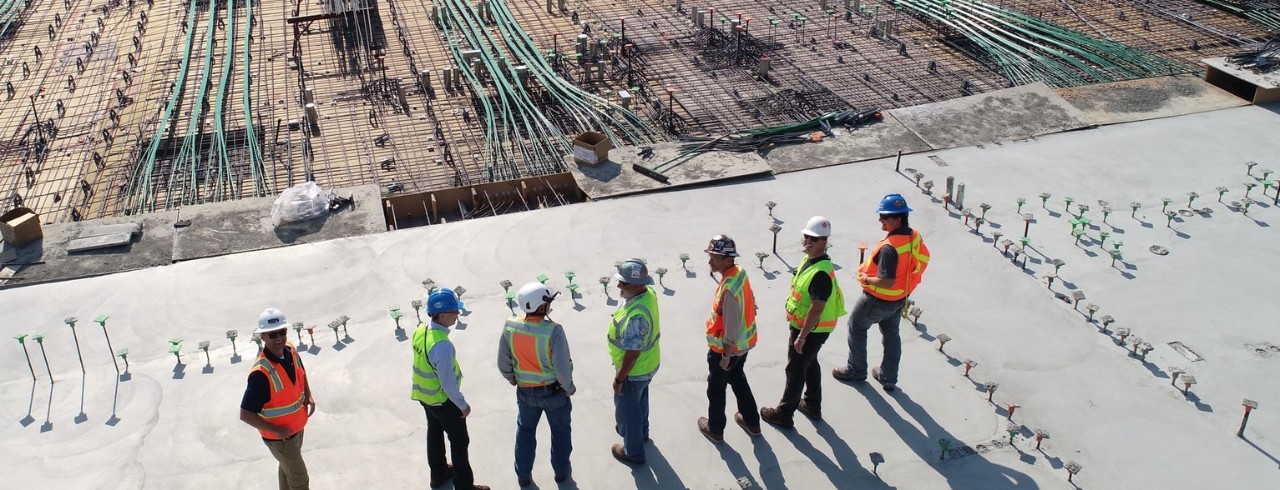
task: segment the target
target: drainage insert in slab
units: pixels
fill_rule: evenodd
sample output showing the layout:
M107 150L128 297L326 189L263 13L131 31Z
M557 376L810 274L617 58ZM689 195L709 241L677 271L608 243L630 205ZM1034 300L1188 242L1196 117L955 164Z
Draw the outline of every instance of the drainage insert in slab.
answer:
M1167 248L1158 245L1154 245L1148 248L1151 252L1157 255L1168 255L1169 252Z
M1179 341L1174 341L1167 344L1179 353L1193 362L1203 361L1205 359Z

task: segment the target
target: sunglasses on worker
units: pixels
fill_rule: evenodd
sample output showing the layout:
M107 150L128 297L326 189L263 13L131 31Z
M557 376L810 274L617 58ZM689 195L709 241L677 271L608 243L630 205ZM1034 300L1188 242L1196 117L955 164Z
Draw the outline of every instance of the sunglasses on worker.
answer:
M261 333L261 337L268 339L273 339L285 337L287 334L287 330L278 330L276 331Z

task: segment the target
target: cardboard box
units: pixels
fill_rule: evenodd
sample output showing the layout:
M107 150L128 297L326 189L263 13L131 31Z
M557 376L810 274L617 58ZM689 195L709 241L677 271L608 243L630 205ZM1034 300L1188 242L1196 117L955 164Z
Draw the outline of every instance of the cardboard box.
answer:
M18 207L0 216L0 233L4 242L16 247L22 247L42 237L42 230L38 215L28 208Z
M573 139L573 159L578 163L594 167L608 160L609 149L612 149L612 142L604 135L597 132L586 132Z

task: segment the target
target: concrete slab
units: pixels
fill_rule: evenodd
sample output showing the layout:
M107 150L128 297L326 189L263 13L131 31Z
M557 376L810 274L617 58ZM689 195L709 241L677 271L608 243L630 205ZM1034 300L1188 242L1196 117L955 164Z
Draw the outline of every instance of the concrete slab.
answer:
M638 164L653 167L668 161L681 154L676 143L653 145L654 155L646 160L637 155L639 147L623 147L614 149L610 152L608 160L595 167L579 164L566 156L566 165L585 194L593 199L600 199L721 181L771 173L773 169L758 155L747 153L709 152L694 156L677 165L668 166L662 173L670 180L664 183L634 171L631 165Z
M115 234L125 233L130 234L134 234L141 233L141 223L129 223L109 225L92 226L81 231L80 238L85 238Z
M1232 205L1261 174L1245 175L1244 160L1278 167L1280 114L1250 106L939 152L944 168L923 154L904 157L903 165L966 183L969 202L993 204L980 230L917 189L885 159L722 185L643 195L193 261L117 275L0 291L0 337L45 330L52 385L34 352L38 381L32 382L22 355L0 355L0 455L7 484L17 487L84 488L110 481L123 488L256 488L275 477L276 464L253 429L235 420L253 350L246 337L262 307L280 307L292 320L322 326L340 315L350 315L350 340L319 328L304 354L317 404L303 450L315 488L420 488L426 476L423 409L408 399L411 350L395 333L388 309L423 297L422 279L466 287L468 313L451 336L464 374L476 481L499 488L517 488L511 458L516 411L511 388L493 366L502 321L511 314L498 281L528 282L545 273L563 291L565 270L576 271L581 297L557 299L551 317L565 325L575 364L573 484L580 488L741 488L740 480L761 488L1217 488L1228 474L1233 487L1270 489L1279 485L1280 421L1267 407L1280 406L1280 386L1273 382L1280 346L1269 318L1279 317L1269 264L1280 252L1280 208L1260 201L1247 214ZM755 439L729 425L724 445L711 445L696 431L695 420L706 413L704 323L715 286L697 252L717 232L735 237L758 300L759 341L745 368L759 405L773 405L781 394L788 346L783 307L804 221L817 213L833 220L832 251L840 284L856 298L853 270L858 245L883 236L872 210L885 192L904 193L934 259L913 298L924 311L918 322L902 322L903 360L898 392L836 383L825 373L848 360L844 321L821 350L824 421L797 420L796 430L766 429ZM611 273L614 261L636 255L670 271L658 286L663 364L651 387L649 464L634 469L612 460L612 374L603 332L620 300L616 290L591 279ZM110 314L111 342L131 350L131 380L118 382L105 344L94 329L79 329L86 374L81 374L71 333L60 319ZM1028 259L1015 265L994 246L994 232L1021 237L1021 212L1035 212ZM1117 321L1106 329L1058 297L1077 290ZM546 428L540 428L535 482L551 486ZM1089 204L1092 223L1079 243L1068 233L1079 203ZM1114 333L1123 326L1154 348L1142 360ZM1236 437L1243 397L1260 403L1241 439ZM1175 366L1200 380L1187 394L1170 384ZM176 365L165 338L185 337L184 365ZM759 265L753 253L771 250L774 223L783 227L777 252ZM210 365L193 355L197 341L213 339ZM1043 281L1056 257L1066 262L1051 289ZM1168 344L1177 340L1205 358L1193 363ZM1116 239L1124 241L1124 258L1113 265L1106 253ZM1174 198L1175 222L1165 224L1160 198ZM1063 466L1076 461L1085 469L1068 485ZM870 364L880 362L879 333L871 333ZM1099 199L1123 209L1102 220ZM1051 434L1037 451L1033 428ZM1216 185L1230 187L1224 203L1216 202ZM234 349L222 332L240 329ZM1000 384L988 403L984 382ZM873 467L871 452L883 454L886 463ZM979 362L966 378L964 358ZM1130 218L1127 202L1145 204ZM762 203L777 201L771 220ZM679 253L696 257L683 270ZM1187 206L1189 190L1204 196ZM941 334L953 339L939 352ZM1040 207L1039 192L1053 195Z
M179 228L174 239L173 262L283 246L379 233L387 230L382 210L380 191L376 184L351 188L333 189L341 196L353 194L356 202L354 206L321 218L301 223L287 223L273 228L270 215L274 197L254 198L189 207L182 210L181 218L192 222L190 226Z
M899 150L906 154L929 150L930 146L910 131L889 112L884 112L882 121L864 126L849 132L839 129L834 137L825 138L822 142L781 147L762 154L776 173L780 173L856 162L896 155Z
M87 251L115 247L125 245L131 242L132 233L113 233L102 235L95 235L84 238L73 239L68 245L68 254L74 254L81 253Z
M1057 93L1070 104L1082 112L1090 124L1099 125L1113 124L1202 112L1247 105L1248 102L1193 75L1186 74L1173 76L1056 89Z
M95 276L155 267L170 264L172 260L174 230L172 224L177 218L177 213L172 211L154 213L138 216L124 216L87 221L44 225L44 238L17 250L16 262L31 263L42 263L13 268L18 270L9 281L0 281L0 285L7 286L29 285L43 282ZM85 230L105 225L123 225L140 222L142 226L141 234L132 235L130 242L124 246L68 254L68 249L72 241L81 237Z
M1082 128L1091 125L1084 115L1044 83L1028 85L931 104L895 109L889 113L934 149L942 149L1019 139Z

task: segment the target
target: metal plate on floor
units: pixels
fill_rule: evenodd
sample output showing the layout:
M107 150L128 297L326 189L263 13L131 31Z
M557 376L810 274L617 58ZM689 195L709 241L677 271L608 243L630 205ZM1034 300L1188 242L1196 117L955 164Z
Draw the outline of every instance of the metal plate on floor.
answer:
M1179 353L1193 362L1203 361L1205 359L1179 341L1174 341L1167 344Z

